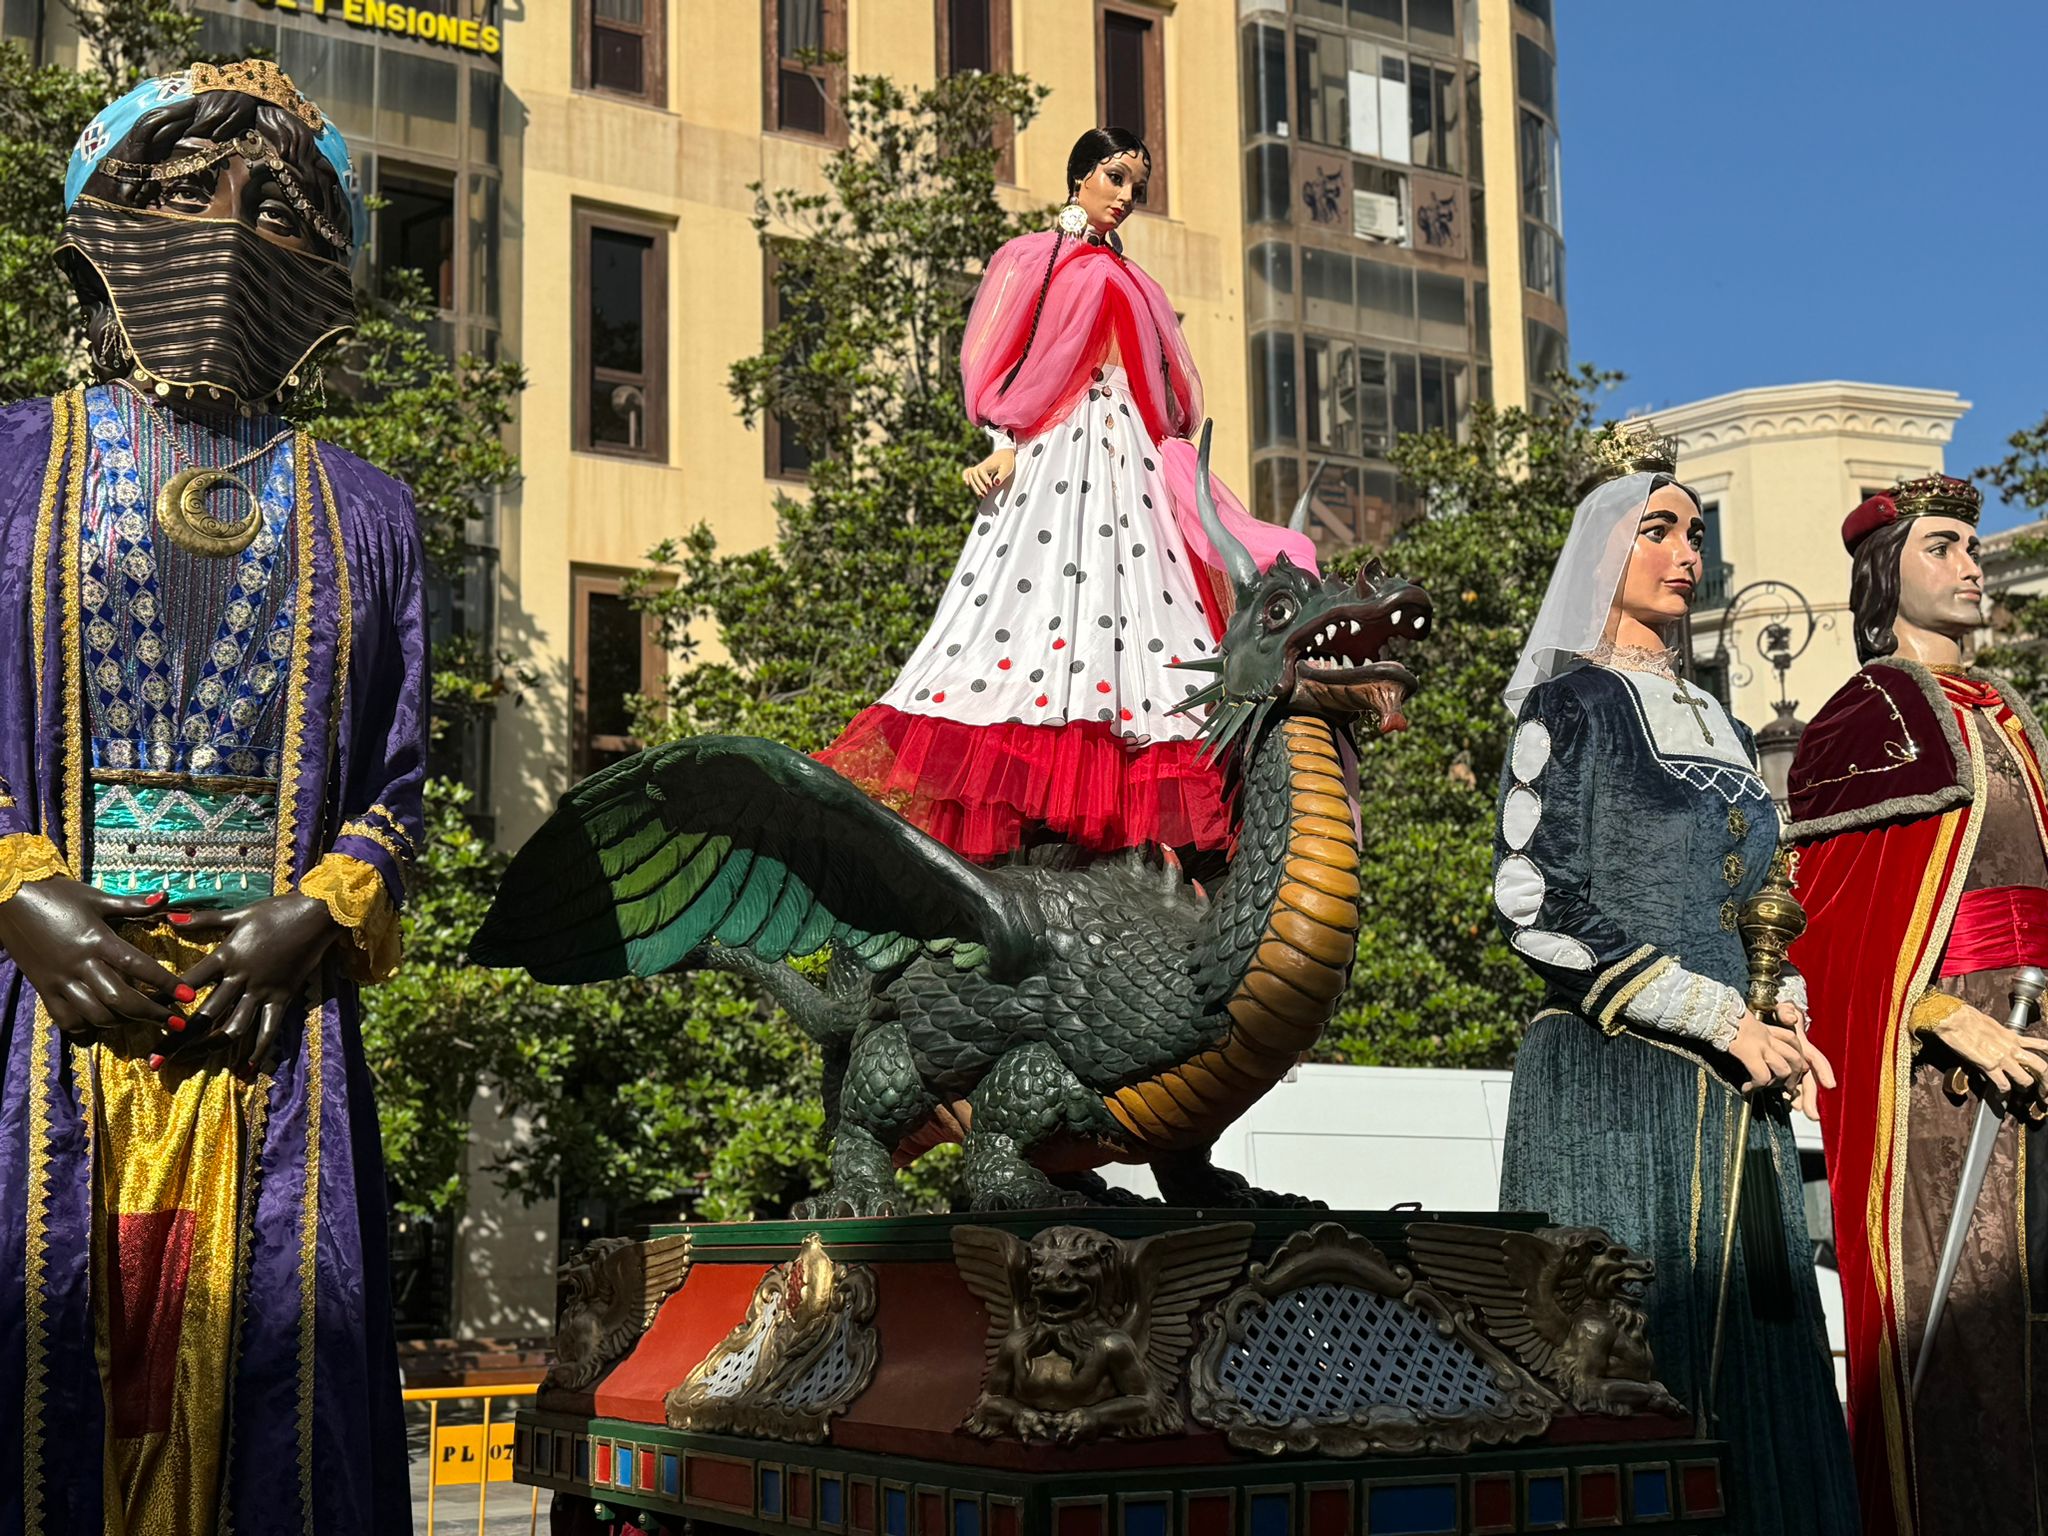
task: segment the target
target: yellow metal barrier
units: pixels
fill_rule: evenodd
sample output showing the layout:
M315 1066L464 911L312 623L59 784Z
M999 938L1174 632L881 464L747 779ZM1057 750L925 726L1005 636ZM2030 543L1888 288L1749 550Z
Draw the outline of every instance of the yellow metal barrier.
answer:
M538 1390L539 1382L474 1387L408 1388L401 1393L406 1403L426 1402L429 1414L429 1470L426 1536L435 1536L437 1493L441 1485L478 1487L477 1532L484 1533L490 1483L511 1480L514 1424L508 1419L492 1424L494 1399L531 1396ZM440 1425L440 1405L445 1401L481 1399L484 1413L481 1425ZM537 1531L539 1487L531 1495L529 1536Z

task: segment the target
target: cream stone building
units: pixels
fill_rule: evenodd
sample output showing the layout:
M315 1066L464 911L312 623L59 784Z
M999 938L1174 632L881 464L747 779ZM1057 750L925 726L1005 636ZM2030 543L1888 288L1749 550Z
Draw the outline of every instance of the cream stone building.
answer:
M1780 680L1770 661L1773 625L1785 625L1792 650L1806 643L1785 674L1785 690L1805 719L1858 668L1847 610L1850 566L1839 536L1842 519L1865 496L1898 480L1943 470L1944 450L1969 403L1948 390L1833 381L1753 388L1649 413L1657 431L1679 439L1679 475L1700 493L1707 515L1707 562L1692 614L1692 653L1700 680L1719 694L1737 717L1760 732L1775 719ZM1808 642L1807 606L1814 618Z

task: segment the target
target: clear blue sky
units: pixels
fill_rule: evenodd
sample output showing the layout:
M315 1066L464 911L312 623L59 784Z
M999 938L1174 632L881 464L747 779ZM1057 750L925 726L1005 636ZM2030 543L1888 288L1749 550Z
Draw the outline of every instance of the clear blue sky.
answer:
M1952 389L1973 403L1946 454L1949 472L1963 474L2002 456L2007 435L2048 415L2048 36L2048 3L2038 0L1556 0L1568 299L1573 357L1630 375L1611 401L1615 415L1758 385L1838 379ZM2016 508L1986 512L1986 530L2020 520Z

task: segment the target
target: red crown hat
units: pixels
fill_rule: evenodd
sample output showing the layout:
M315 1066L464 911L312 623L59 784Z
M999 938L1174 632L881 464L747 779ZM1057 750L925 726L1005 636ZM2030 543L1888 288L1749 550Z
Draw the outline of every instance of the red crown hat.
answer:
M1860 542L1873 531L1903 519L1927 515L1953 517L1975 526L1980 518L1982 495L1969 481L1938 474L1900 481L1888 491L1872 495L1854 509L1843 522L1842 537L1846 548L1853 553Z

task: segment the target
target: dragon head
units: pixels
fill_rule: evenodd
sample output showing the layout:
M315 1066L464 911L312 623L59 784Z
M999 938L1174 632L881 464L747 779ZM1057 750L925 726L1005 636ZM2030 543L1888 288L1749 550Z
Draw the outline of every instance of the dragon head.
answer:
M1601 1302L1616 1299L1639 1304L1655 1273L1654 1261L1616 1241L1599 1228L1546 1229L1545 1235L1564 1249L1556 1287L1561 1296L1577 1291L1586 1301Z
M1414 674L1387 654L1390 641L1425 638L1433 620L1432 602L1420 587L1387 574L1375 558L1351 581L1319 577L1294 565L1283 553L1262 573L1250 553L1219 519L1209 475L1210 427L1205 423L1200 444L1197 496L1203 527L1234 589L1235 607L1216 656L1182 666L1213 674L1211 681L1180 704L1179 712L1213 706L1202 734L1210 757L1219 758L1241 737L1252 742L1271 711L1320 713L1344 723L1369 714L1383 733L1405 728L1402 703L1415 684ZM1291 525L1298 532L1305 527L1308 497L1304 492Z
M1122 1298L1125 1262L1122 1245L1115 1239L1091 1228L1063 1226L1046 1229L1030 1241L1025 1282L1039 1321L1059 1325L1117 1310Z

